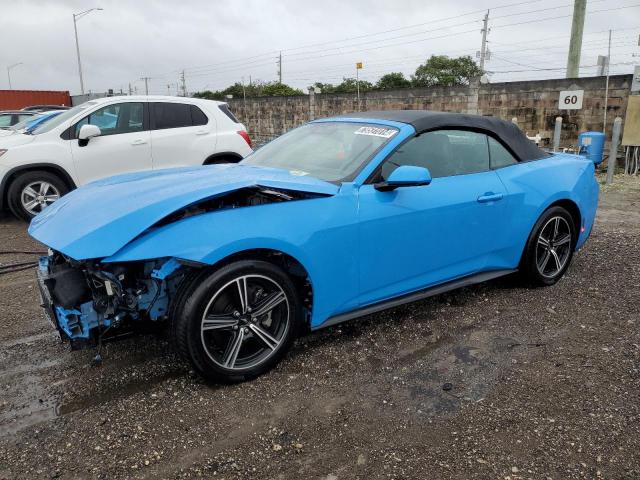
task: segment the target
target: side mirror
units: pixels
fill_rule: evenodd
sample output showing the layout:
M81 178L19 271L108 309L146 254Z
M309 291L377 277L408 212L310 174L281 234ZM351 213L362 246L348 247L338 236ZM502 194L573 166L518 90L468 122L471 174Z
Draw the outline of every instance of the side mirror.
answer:
M78 140L86 145L91 138L101 135L101 131L98 126L89 124L84 124L80 129L78 136Z
M387 181L378 183L373 186L380 191L390 191L400 187L420 186L429 185L432 179L430 172L427 168L414 166L405 165L397 168L391 173Z

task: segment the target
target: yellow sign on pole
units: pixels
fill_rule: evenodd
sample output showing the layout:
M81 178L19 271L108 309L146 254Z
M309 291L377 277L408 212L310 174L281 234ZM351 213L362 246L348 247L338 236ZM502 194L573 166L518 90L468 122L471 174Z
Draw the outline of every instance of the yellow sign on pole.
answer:
M356 69L362 69L363 67L363 63L361 62L357 62L356 65Z

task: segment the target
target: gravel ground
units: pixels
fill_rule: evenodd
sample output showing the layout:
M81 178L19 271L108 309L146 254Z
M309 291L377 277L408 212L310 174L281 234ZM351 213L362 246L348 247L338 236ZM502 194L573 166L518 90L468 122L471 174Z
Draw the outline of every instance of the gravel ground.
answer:
M640 479L640 342L638 309L640 305L640 180L617 179L614 187L604 189L595 231L559 285L543 289L525 289L508 278L446 294L302 337L280 367L253 382L231 386L207 386L177 359L163 336L142 336L107 345L102 367L90 367L91 351L71 352L55 335L40 313L33 270L0 276L0 479L70 478L301 478L332 479L354 478L553 479L583 478ZM0 224L0 250L41 249L26 235L24 225L5 217ZM2 255L0 264L33 259L34 255Z

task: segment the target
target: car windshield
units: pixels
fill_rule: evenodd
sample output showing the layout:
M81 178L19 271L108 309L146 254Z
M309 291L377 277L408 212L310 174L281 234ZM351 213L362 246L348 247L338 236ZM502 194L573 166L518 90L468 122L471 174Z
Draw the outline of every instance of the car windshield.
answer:
M37 114L28 117L21 121L10 127L9 126L9 130L18 131L27 128L31 122L44 116L44 114Z
M30 132L31 134L36 135L48 132L61 125L81 112L97 104L95 103L97 102L89 101L65 111L59 115L49 121L46 121Z
M320 122L308 124L293 130L262 147L247 157L242 163L252 165L285 169L296 175L307 175L331 182L349 180L371 156L397 133L398 128L362 123L338 122Z

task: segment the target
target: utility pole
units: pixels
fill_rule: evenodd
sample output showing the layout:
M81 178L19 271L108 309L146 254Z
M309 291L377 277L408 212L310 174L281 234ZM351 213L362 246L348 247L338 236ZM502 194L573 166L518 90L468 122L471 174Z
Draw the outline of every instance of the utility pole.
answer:
M7 69L8 82L9 86L9 90L13 89L12 88L11 77L10 73L11 69L23 64L22 62L18 62L8 66Z
M282 81L282 52L280 52L279 57L277 62L278 66L278 74L279 82L281 85Z
M96 8L92 8L76 14L73 14L73 18L75 38L77 58L79 77L81 90L81 94L84 95L84 86L80 54L78 35L77 26L77 21L81 18L87 15L93 11L100 11L103 9L98 7Z
M480 62L479 66L481 71L484 72L485 63L487 54L487 36L488 32L489 10L488 10L484 17L483 22L483 29L481 30L482 36L482 43L480 53Z
M181 80L182 90L182 95L183 97L187 97L187 93L185 76L185 72L186 71L182 70L180 80Z
M167 84L167 95L170 96L170 91L171 85L169 84Z
M281 83L282 83L282 52L280 52L280 56L278 56L278 82Z
M144 80L145 84L145 95L149 96L148 95L149 93L148 86L148 82L150 79L150 77L142 77L141 80Z
M586 0L574 0L574 7L571 32L571 36L566 71L566 78L577 78L579 75L579 68L581 56L581 51L583 35L586 7Z
M603 129L603 133L606 133L607 114L608 104L609 83L610 71L611 44L612 30L609 30L608 43L608 52L607 57L606 76L605 89L604 110Z
M130 81L128 85L129 96L133 95L133 92L132 87Z

